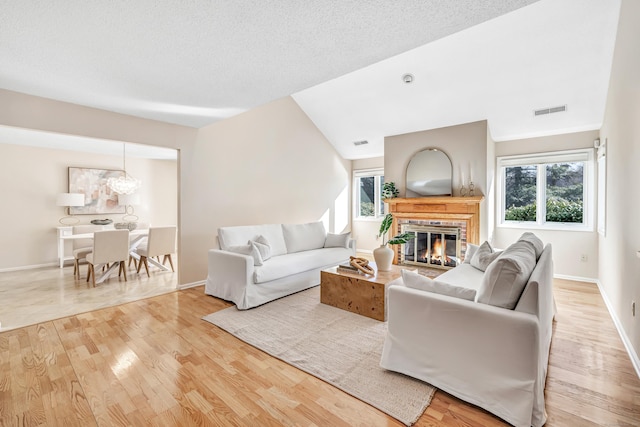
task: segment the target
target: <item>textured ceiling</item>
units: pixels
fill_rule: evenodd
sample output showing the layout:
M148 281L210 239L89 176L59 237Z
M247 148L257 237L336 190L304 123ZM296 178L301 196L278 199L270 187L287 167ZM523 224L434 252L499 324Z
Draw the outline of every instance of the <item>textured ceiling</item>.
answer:
M290 94L343 157L351 159L383 155L383 140L386 136L487 119L493 138L500 140L599 128L603 116L620 0L419 0L411 1L365 0L286 1L228 0L138 0L134 1L26 0L0 2L0 88L187 126L201 127ZM567 104L568 112L533 119L533 109ZM415 75L415 83L404 86L400 77L408 71ZM353 141L365 139L371 144L353 147Z
M474 0L316 0L312 1L212 0L138 0L134 1L22 0L0 2L0 87L11 90L158 120L199 127L313 86L532 3L537 0L478 1Z

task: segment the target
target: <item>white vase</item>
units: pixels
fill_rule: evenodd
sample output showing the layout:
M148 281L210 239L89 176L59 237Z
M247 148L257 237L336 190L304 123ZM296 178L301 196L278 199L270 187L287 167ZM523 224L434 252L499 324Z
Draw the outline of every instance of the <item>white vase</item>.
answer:
M373 254L376 265L378 271L390 271L394 255L394 251L386 245L383 245L378 248L374 249Z

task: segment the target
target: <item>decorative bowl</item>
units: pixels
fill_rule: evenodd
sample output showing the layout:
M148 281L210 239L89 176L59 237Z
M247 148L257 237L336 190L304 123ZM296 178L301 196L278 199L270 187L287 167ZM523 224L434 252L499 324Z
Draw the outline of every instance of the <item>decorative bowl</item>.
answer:
M91 224L98 225L108 225L112 223L114 221L110 219L96 219L89 222L93 223Z
M137 227L137 223L135 222L123 222L121 223L115 223L114 226L117 229L127 229L130 231L132 231L136 229Z

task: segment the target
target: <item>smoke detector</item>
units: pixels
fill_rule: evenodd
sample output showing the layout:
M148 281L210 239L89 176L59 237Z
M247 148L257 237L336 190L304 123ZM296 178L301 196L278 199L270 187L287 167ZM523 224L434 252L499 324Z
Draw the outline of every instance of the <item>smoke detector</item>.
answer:
M410 84L414 81L414 77L412 74L408 73L407 73L402 76L402 81L406 84Z
M368 144L368 141L366 140L362 140L360 141L356 141L352 143L356 146L364 145Z
M563 112L567 111L567 104L559 106L544 108L542 109L534 110L534 116L548 115L549 114Z

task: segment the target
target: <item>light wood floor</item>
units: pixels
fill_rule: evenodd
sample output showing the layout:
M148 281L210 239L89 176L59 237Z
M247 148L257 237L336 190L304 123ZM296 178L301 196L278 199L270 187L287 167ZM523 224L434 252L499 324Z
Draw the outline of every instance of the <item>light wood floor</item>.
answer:
M229 303L204 295L202 286L0 333L0 425L94 426L133 425L334 426L401 426L398 422L366 404L305 373L261 352L201 319L203 315L228 307ZM638 426L640 422L640 384L596 287L590 284L559 280L554 283L558 312L551 352L547 391L548 426ZM439 391L416 426L501 426L505 424L491 415Z

